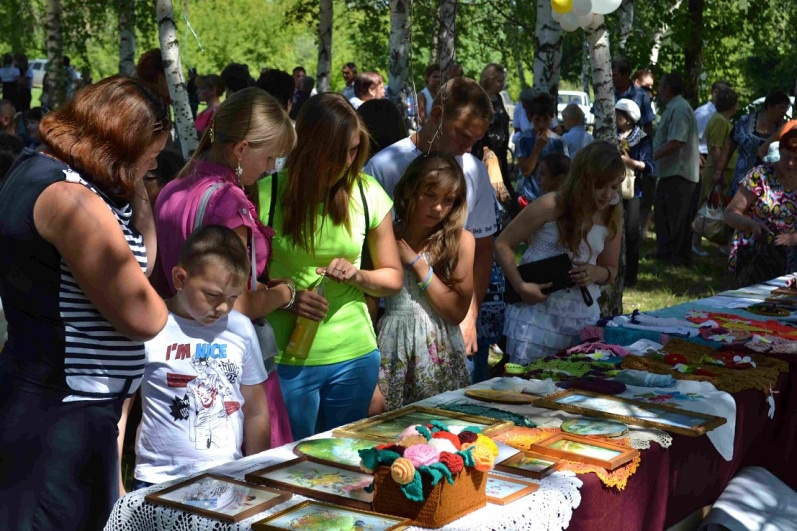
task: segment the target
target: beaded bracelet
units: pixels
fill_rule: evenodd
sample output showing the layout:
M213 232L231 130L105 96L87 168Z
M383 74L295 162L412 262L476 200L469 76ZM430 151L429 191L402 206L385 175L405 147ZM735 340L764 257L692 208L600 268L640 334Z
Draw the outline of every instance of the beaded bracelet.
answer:
M296 290L295 285L293 281L289 280L282 283L288 287L291 295L289 302L285 305L280 308L282 309L288 310L295 304Z
M429 270L425 278L420 282L418 282L418 286L421 292L425 291L428 288L431 283L432 278L433 274L433 269L431 265L430 264L429 269Z
M405 269L409 270L410 269L420 260L422 259L421 255L419 254L418 254L415 259L411 262L409 264L405 265Z

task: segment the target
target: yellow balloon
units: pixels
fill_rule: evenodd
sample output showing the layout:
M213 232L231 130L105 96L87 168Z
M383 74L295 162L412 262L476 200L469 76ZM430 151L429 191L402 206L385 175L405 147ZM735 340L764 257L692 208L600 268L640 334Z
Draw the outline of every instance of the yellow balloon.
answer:
M570 12L573 4L573 0L551 0L552 10L560 14L565 14Z

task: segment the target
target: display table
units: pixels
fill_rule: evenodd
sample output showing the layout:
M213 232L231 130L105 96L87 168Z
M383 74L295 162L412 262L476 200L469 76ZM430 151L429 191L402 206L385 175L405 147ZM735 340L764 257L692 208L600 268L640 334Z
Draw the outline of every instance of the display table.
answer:
M604 486L596 475L558 472L538 482L539 490L506 506L489 505L444 527L448 530L561 530L663 530L717 499L736 472L744 466L753 465L766 467L792 488L797 489L797 420L794 413L797 408L797 355L772 355L789 361L789 372L780 376L775 387L775 415L771 420L767 415L769 408L762 391L748 390L732 394L736 408L733 456L729 462L723 458L708 438L665 434L656 430L633 429L632 443L641 450L641 463L622 491ZM140 531L250 529L252 523L302 501L304 497L295 494L289 501L235 524L229 524L146 502L144 496L167 485L163 484L131 493L117 502L106 529ZM509 406L479 402L465 397L464 389L439 395L417 403L423 406L438 406L456 402L484 405L526 415L542 426L549 422L551 426L573 416L567 413L528 406ZM291 444L214 468L212 472L239 479L249 472L294 458ZM730 302L740 299L720 295L690 304L714 304L727 309ZM490 388L489 380L470 388ZM783 284L783 279L777 279L771 287ZM329 431L315 437L330 437Z

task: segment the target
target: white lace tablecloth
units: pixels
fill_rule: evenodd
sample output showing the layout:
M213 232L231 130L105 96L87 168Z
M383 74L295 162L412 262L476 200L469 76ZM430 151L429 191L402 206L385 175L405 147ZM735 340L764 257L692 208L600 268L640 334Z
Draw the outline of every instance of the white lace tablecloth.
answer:
M571 472L565 471L555 473L540 481L518 477L523 480L539 484L540 488L533 493L504 506L490 504L440 529L448 531L476 530L480 531L495 530L540 531L566 529L576 508L580 505L581 497L579 490L584 483ZM105 531L208 531L249 530L254 522L281 511L306 499L302 496L294 494L290 500L252 517L236 523L227 523L171 508L146 502L144 498L147 494L157 491L177 482L175 481L132 492L116 502ZM247 473L281 462L295 458L291 444L213 468L207 471L242 480ZM444 404L459 400L471 401L464 397L464 389L443 394L417 404L427 406ZM473 403L519 412L516 407L473 401ZM470 388L490 388L489 382L484 382ZM311 438L330 437L332 432L325 432ZM561 423L561 419L547 417L556 426ZM535 412L544 414L548 411L534 408ZM531 415L534 420L547 418Z

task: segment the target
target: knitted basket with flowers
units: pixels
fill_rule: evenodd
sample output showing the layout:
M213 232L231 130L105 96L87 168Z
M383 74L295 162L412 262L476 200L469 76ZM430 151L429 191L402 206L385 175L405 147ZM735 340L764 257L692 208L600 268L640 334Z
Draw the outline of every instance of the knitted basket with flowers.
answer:
M430 528L440 527L486 505L485 489L487 480L487 472L492 469L498 453L497 445L476 427L467 427L455 434L441 422L433 421L429 425L412 425L401 433L393 444L383 444L376 447L359 451L362 470L374 474L373 493L373 511L411 519L413 525Z

